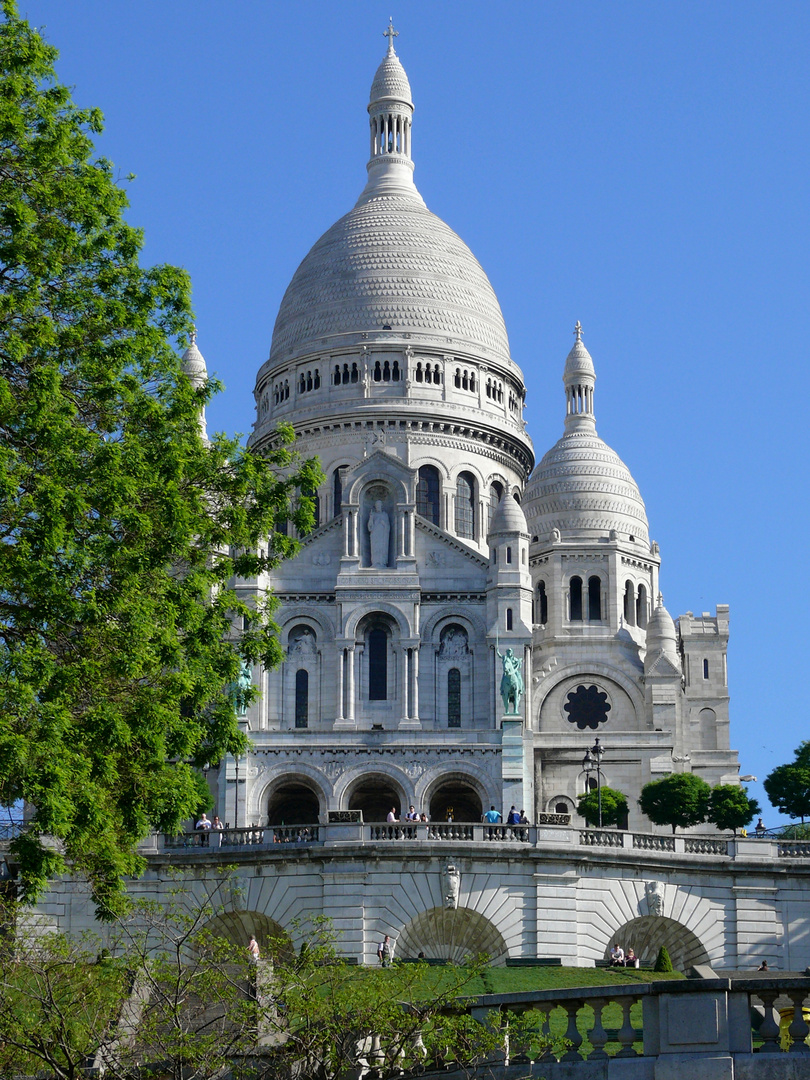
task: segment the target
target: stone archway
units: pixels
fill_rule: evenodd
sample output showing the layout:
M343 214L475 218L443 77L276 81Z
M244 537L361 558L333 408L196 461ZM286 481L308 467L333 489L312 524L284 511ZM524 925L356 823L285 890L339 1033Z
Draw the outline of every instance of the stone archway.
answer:
M508 951L504 938L490 920L469 908L454 909L438 907L424 912L412 919L401 931L396 942L396 958L417 958L421 951L427 958L443 959L457 964L485 953L493 966L504 966Z
M393 808L398 818L405 808L403 797L395 783L387 776L380 774L375 775L362 777L354 785L348 798L348 810L361 810L364 822L385 822L389 813Z
M450 811L455 822L481 822L483 810L481 798L475 788L467 779L453 778L439 784L431 794L428 811L430 820L436 822L447 821Z
M237 946L243 946L246 950L251 935L255 936L263 958L281 962L291 961L294 957L294 950L290 937L281 925L264 914L252 911L227 911L216 916L206 924L205 929Z
M695 965L710 963L707 951L696 935L682 924L668 917L647 915L627 922L613 933L605 950L604 958L609 959L610 948L617 941L626 952L629 947L633 948L636 954L644 962L654 962L661 946L665 946L675 969L682 972Z
M320 814L320 802L317 794L307 782L298 776L275 784L269 799L267 812L269 825L309 825L318 823Z

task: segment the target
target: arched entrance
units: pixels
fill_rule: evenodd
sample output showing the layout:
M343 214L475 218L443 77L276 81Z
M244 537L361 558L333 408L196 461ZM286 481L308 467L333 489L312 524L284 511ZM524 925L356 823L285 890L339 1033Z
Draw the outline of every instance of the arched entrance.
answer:
M362 811L364 822L385 822L388 814L393 809L399 819L402 812L402 799L400 794L393 784L387 777L376 775L361 780L352 790L349 800L348 809Z
M217 936L224 938L233 945L244 948L247 956L247 947L251 934L255 936L263 958L279 962L288 962L294 958L294 951L291 939L282 926L274 920L263 914L251 911L229 911L220 914L207 923L205 929Z
M448 815L452 813L452 819L457 822L480 822L483 811L481 799L476 790L467 782L457 779L453 779L440 784L431 795L428 811L431 821L439 822L448 820Z
M508 950L504 939L492 922L484 916L468 908L449 909L440 907L431 909L417 916L403 928L395 944L395 954L398 959L417 958L421 951L428 958L444 959L458 964L486 953L492 966L503 966L508 955Z
M643 962L654 962L661 946L665 946L675 969L682 972L695 965L710 963L708 953L696 935L680 923L667 917L648 915L632 920L614 932L605 950L604 958L609 959L610 948L617 941L626 952L631 946Z
M320 810L318 797L313 790L299 779L279 782L274 788L268 803L268 825L309 825L318 823Z

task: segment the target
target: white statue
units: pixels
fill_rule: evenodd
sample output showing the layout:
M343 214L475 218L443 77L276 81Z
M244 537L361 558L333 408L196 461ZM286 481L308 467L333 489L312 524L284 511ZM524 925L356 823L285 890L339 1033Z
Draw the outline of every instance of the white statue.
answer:
M368 522L368 530L370 534L371 562L371 568L386 568L388 564L388 558L390 527L390 521L388 513L383 508L382 501L378 500L374 504L374 509L370 512Z
M658 916L662 916L664 907L663 886L657 881L645 882L645 894L649 915Z
M446 909L457 910L460 890L460 873L456 866L451 864L445 867L443 871L444 900Z

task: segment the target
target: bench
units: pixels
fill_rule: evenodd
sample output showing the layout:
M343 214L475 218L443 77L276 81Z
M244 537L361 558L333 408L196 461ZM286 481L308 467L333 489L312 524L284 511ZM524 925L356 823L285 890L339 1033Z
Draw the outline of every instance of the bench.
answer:
M526 968L529 967L562 967L562 960L558 957L519 957L515 958L506 958L506 967Z

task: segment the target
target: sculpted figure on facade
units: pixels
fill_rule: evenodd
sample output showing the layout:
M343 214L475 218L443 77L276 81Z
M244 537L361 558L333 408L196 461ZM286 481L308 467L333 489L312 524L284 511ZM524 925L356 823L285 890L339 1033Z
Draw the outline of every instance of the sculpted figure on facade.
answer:
M390 519L388 513L384 509L381 501L377 500L369 515L368 524L368 529L370 536L371 568L388 568L388 557L390 530Z
M500 683L500 693L506 715L519 715L520 701L525 689L522 674L522 659L516 656L511 648L507 648L505 655L497 651L502 663L502 675Z
M241 663L239 674L235 682L229 684L228 695L232 703L237 716L242 717L247 716L248 698L248 692L252 684L252 671L250 665L243 659Z
M443 660L451 660L466 659L469 653L468 637L465 631L459 627L450 627L443 633L438 657Z
M313 633L309 629L304 629L296 634L290 643L288 651L289 655L313 655L316 651L315 638Z
M656 881L653 881L645 883L645 896L647 903L648 914L654 916L663 916L664 906L663 888L662 884Z
M443 873L443 885L445 908L453 910L457 909L460 891L460 872L455 865L451 864L444 868Z

